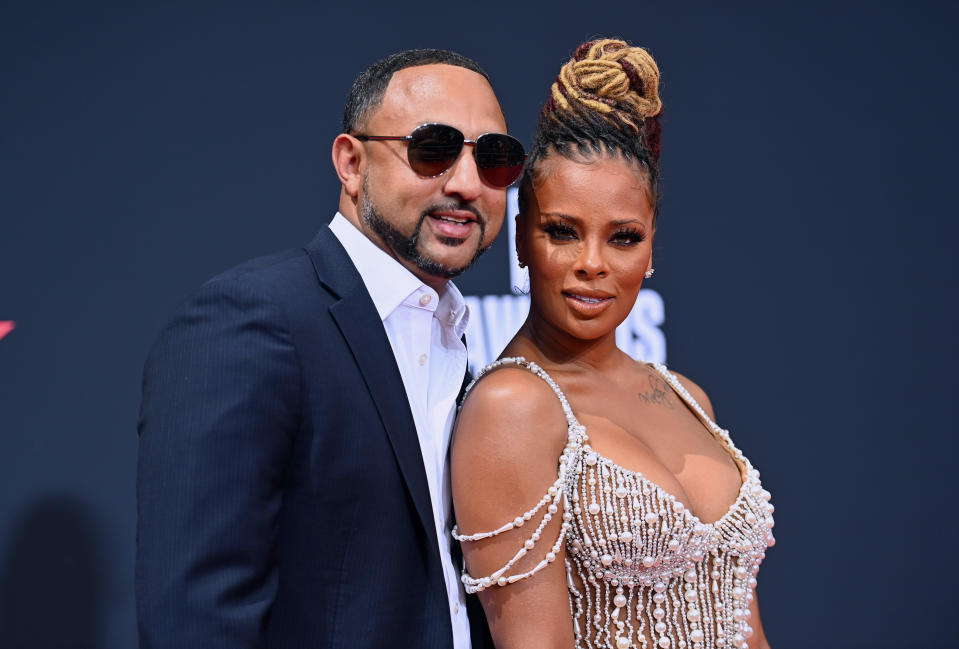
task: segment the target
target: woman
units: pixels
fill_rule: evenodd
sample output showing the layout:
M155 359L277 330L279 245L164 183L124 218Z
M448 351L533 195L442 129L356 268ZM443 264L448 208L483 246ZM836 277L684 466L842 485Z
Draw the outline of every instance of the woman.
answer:
M453 534L464 546L466 591L479 593L498 648L628 647L689 649L767 647L757 607L755 574L772 538L772 508L757 472L714 421L710 402L698 385L660 366L638 363L616 348L615 330L631 310L644 278L651 276L659 173L658 68L646 51L612 39L585 43L562 69L541 115L538 132L521 182L517 237L518 260L529 267L531 308L528 318L499 360L484 370L467 395L458 421L452 454L453 493L458 525Z

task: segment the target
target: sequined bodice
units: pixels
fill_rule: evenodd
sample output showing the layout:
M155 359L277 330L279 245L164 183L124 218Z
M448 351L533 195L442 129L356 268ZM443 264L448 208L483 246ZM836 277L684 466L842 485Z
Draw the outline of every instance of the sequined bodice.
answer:
M469 593L529 578L555 559L564 541L571 611L577 648L710 649L714 647L745 648L752 633L749 620L755 578L767 547L774 544L772 510L769 492L762 488L758 473L732 442L728 433L713 422L674 376L662 364L652 366L693 410L739 465L744 479L736 499L723 516L713 524L702 522L678 500L639 473L622 467L592 450L586 430L576 419L562 390L542 368L521 358L504 358L483 369L478 378L495 367L510 365L523 366L550 384L563 406L568 425L568 439L559 461L558 477L541 501L532 509L492 532L461 534L454 527L454 537L463 542L478 541L522 526L546 507L538 526L510 562L491 576L475 578L464 572L463 581ZM562 505L563 521L559 537L535 568L517 575L511 569L528 552L532 552L545 526Z

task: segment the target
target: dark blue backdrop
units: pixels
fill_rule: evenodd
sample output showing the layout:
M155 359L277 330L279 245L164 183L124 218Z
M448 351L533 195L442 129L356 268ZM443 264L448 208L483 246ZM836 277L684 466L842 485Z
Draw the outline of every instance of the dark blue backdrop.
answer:
M713 3L381 3L353 0L328 6L303 2L267 5L183 3L5 3L0 13L0 318L18 324L0 343L0 647L134 647L133 595L135 426L142 361L161 324L185 293L216 272L253 255L303 244L333 213L338 189L328 157L346 91L358 71L380 56L409 47L448 47L478 59L492 75L514 133L528 142L550 80L576 43L592 35L617 34L650 48L664 70L664 193L653 287L664 297L669 363L707 388L720 418L762 472L777 505L777 539L759 579L763 619L776 649L795 647L950 647L959 644L952 583L957 574L955 493L957 317L957 212L952 189L957 169L955 5L743 2L722 9ZM459 286L473 294L509 292L506 245L501 241Z

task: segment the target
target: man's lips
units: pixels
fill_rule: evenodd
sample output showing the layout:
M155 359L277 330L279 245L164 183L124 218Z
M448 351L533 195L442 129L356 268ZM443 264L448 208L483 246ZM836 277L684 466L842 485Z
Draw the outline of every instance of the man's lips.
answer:
M444 210L431 212L427 214L433 223L436 231L443 236L451 238L461 239L469 236L473 229L473 224L480 222L475 214L466 210Z
M456 223L463 223L473 221L478 221L478 219L474 213L466 210L445 210L441 211L436 211L428 213L429 216L435 219Z

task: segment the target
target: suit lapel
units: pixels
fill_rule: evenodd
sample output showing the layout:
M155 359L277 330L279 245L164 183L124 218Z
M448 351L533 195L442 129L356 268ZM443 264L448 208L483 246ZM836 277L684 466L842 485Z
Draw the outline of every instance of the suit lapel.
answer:
M330 308L330 312L351 351L380 417L424 528L432 539L433 514L422 454L408 399L394 355L380 318L362 280L345 250L328 228L323 228L306 249L311 258L319 280L331 292L340 298Z

